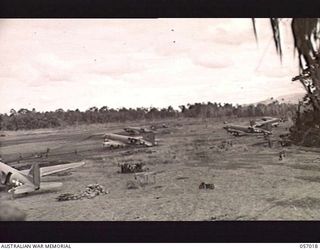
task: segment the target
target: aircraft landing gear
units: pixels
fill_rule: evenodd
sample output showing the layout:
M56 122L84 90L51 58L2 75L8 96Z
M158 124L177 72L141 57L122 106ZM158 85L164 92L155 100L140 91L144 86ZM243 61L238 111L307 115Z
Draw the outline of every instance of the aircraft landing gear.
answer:
M10 199L13 200L15 199L15 195L14 190L15 192L14 188L12 188L8 190L8 192L10 195Z

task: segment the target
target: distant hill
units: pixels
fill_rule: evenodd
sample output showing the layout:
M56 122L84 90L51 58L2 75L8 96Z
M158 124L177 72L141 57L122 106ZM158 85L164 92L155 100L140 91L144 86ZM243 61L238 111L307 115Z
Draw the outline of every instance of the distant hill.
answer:
M255 105L260 104L264 104L266 105L271 103L277 100L280 103L289 103L293 104L297 103L302 100L305 94L306 93L296 93L292 94L284 95L273 98L271 97L265 100L254 103L253 104Z

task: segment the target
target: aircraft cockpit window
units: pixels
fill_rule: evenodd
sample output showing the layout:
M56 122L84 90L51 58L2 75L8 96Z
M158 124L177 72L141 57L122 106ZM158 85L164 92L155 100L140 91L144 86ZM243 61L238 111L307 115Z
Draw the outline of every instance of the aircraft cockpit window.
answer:
M6 174L5 172L1 171L0 173L1 177L0 175L1 180L1 184L5 185L6 184L8 183L12 174L11 172L10 172Z

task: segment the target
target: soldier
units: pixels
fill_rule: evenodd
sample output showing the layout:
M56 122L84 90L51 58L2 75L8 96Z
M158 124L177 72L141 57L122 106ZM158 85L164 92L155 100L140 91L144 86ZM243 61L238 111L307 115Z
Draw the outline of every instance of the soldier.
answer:
M46 156L47 159L48 157L48 155L50 151L50 148L47 148L45 156Z
M283 160L283 159L285 156L285 151L280 151L279 154L279 161Z

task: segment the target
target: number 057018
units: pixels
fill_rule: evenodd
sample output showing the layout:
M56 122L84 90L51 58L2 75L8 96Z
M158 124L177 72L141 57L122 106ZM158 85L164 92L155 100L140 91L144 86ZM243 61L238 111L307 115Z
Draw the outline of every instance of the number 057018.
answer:
M318 244L313 244L309 243L311 244L300 244L300 248L308 249L313 248L318 248Z

